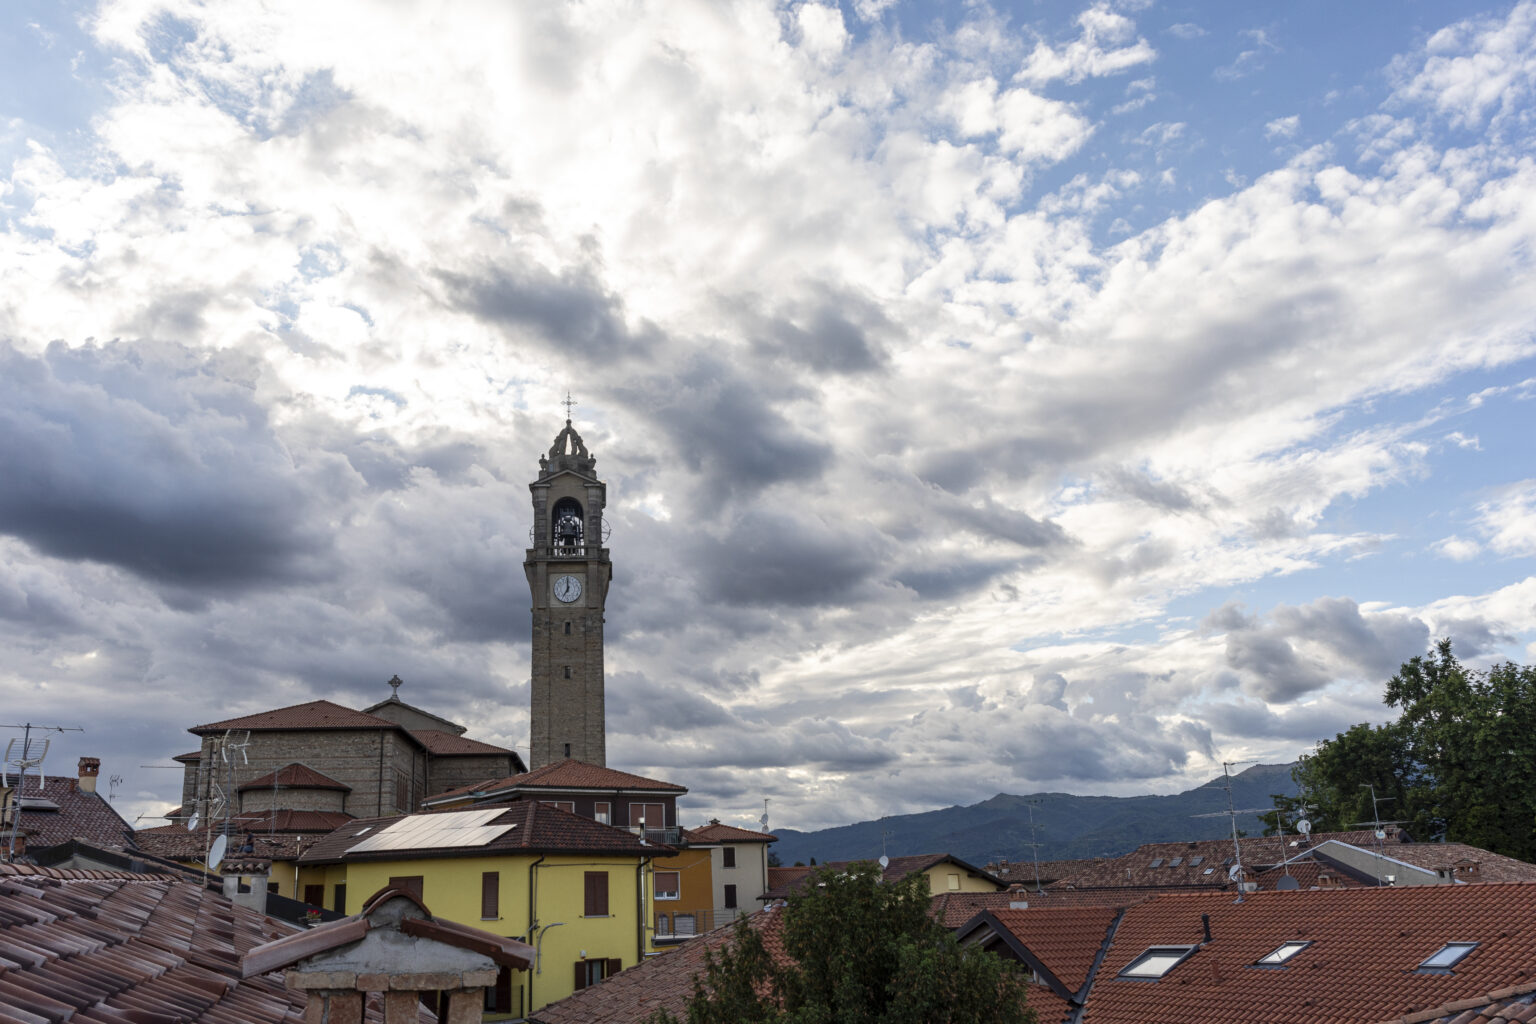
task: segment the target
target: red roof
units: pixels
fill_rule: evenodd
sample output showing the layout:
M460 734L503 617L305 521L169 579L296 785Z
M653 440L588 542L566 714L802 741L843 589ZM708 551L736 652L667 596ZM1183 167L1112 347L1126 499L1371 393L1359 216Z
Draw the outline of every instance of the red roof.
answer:
M364 729L401 729L397 724L382 718L348 708L327 700L318 700L192 727L188 731L196 734L233 729L238 730Z
M1007 888L1005 883L983 870L948 854L929 854L891 857L882 872L883 881L896 882L914 873L925 871L935 866L946 863L953 864L966 872L996 885L999 890ZM866 861L831 861L814 868L769 868L769 888L763 899L786 899L791 890L802 884L810 873L821 868L831 868L841 871L856 863L870 862Z
M120 848L131 845L132 827L112 807L109 801L98 793L88 793L79 787L77 778L51 776L44 782L36 776L28 776L17 789L16 797L21 804L20 828L29 849L51 846L79 839L98 846Z
M503 813L485 824L515 826L484 844L471 847L430 847L349 853L350 847L363 841L366 834L412 816L401 815L352 821L317 841L300 859L305 864L366 860L396 860L404 858L434 858L504 854L571 852L647 856L665 856L675 852L671 847L642 841L638 836L535 800L517 800L502 805Z
M461 787L431 797L426 803L430 806L450 798L479 794L497 797L512 794L524 789L536 789L542 792L597 791L614 791L637 790L685 794L688 789L674 784L571 759L566 759L529 772Z
M750 842L767 843L777 842L777 837L770 834L739 828L717 822L711 823L696 829L683 830L690 841L704 844L715 843L746 843Z
M239 791L279 788L295 788L337 790L350 793L351 787L304 765L299 763L292 763L256 778L238 787Z
M96 871L57 871L0 863L0 946L7 963L0 973L0 1020L97 1022L160 1019L211 1024L300 1024L304 1019L305 993L286 989L281 978L271 975L241 980L238 959L251 948L296 929L233 904L216 891L163 876ZM367 1019L378 1022L382 1015L375 1010Z
M442 730L423 729L409 731L434 756L454 756L475 755L516 756L515 751L461 736Z

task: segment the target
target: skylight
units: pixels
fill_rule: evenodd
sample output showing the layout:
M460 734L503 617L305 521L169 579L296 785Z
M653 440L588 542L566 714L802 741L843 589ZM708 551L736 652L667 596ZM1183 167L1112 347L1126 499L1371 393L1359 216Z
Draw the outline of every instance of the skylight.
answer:
M1168 866L1171 868L1180 866L1183 862L1183 857L1176 857L1169 861Z
M1121 971L1118 977L1131 979L1150 980L1157 980L1163 977L1174 967L1193 953L1195 946L1163 946L1149 948Z
M1157 868L1162 866L1163 862L1163 858L1155 858L1149 863L1149 868Z
M1419 971L1442 972L1447 972L1473 950L1479 944L1474 942L1467 943L1453 942L1445 945L1439 950L1423 961L1418 967Z
M1189 866L1193 867L1198 866L1202 863L1204 859L1203 855L1194 856L1189 859Z
M1279 947L1256 962L1257 966L1277 966L1283 964L1310 945L1311 941L1301 940L1285 941Z

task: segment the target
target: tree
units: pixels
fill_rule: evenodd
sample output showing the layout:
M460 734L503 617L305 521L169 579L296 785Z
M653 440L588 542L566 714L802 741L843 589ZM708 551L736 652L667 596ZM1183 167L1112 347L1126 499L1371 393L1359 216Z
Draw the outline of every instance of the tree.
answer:
M749 919L739 920L730 945L706 955L704 975L696 980L686 1013L686 1024L732 1024L741 1021L769 1024L1033 1024L1035 1017L1025 1004L1025 982L1016 965L975 947L963 947L929 916L930 899L926 877L918 873L894 884L883 881L875 864L859 863L842 872L828 868L815 873L791 897L783 913L783 944L792 964L776 967ZM660 1010L650 1024L676 1024L675 1018Z
M778 854L773 851L769 851L767 858L767 867L781 867L782 865Z
M1398 720L1378 727L1363 723L1318 744L1314 753L1303 757L1293 774L1307 802L1315 805L1319 829L1345 829L1373 820L1372 786L1384 820L1397 820L1418 840L1441 836L1526 860L1536 860L1536 668L1505 663L1487 671L1468 671L1454 656L1450 639L1443 639L1429 653L1406 661L1385 687L1384 703L1400 712Z

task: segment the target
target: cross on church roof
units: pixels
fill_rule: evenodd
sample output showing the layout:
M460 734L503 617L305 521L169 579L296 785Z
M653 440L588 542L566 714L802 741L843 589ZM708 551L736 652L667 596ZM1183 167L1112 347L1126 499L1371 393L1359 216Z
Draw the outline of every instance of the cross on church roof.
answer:
M392 689L391 699L398 701L398 689L404 683L398 675L394 675L387 683Z
M571 422L573 407L578 403L573 399L568 390L566 399L559 403L566 407L567 413L567 424Z

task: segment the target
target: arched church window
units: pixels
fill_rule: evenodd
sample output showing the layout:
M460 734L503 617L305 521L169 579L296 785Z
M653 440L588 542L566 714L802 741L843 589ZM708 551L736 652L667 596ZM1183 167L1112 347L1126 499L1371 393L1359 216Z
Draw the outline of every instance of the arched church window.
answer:
M555 503L552 516L553 546L558 549L575 549L582 547L583 533L582 510L580 505L574 498L565 497Z

